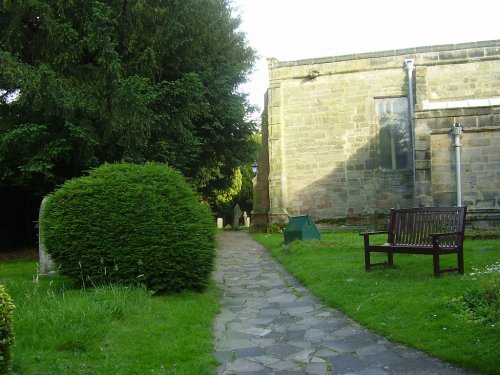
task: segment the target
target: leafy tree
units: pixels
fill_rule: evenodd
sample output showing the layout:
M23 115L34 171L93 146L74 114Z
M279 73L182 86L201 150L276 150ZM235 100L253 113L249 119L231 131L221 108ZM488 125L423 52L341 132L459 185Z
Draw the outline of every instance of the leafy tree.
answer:
M216 190L215 201L214 203L217 205L231 202L241 191L243 182L242 172L238 167L234 172L232 177L231 186L224 190Z
M238 92L237 87L245 81L254 61L254 51L248 46L244 34L238 32L239 19L232 17L229 0L71 0L64 1L36 0L1 0L0 8L0 187L21 187L36 195L43 195L68 178L81 175L83 171L106 162L122 161L139 162L150 160L166 163L183 173L199 191L208 197L230 185L233 170L252 158L254 144L250 141L254 126L244 118L249 109L245 95Z

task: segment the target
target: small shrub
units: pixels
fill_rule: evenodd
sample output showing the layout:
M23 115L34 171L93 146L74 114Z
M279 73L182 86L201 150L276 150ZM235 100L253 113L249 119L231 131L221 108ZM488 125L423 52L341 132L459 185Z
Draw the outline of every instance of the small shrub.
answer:
M496 279L491 283L485 283L479 287L472 290L466 290L463 294L452 300L449 306L455 314L457 316L467 321L483 325L496 325L500 324L500 279Z
M12 360L11 355L11 349L14 339L12 327L12 322L14 306L10 296L7 292L6 287L0 284L0 374L9 374Z
M103 284L117 282L140 282L153 291L177 291L185 289L200 290L206 286L213 266L215 242L215 227L213 218L207 205L201 204L197 195L193 192L179 173L165 165L154 163L139 165L122 163L104 165L91 171L89 175L69 181L48 197L40 225L47 250L59 268L60 272L82 283Z

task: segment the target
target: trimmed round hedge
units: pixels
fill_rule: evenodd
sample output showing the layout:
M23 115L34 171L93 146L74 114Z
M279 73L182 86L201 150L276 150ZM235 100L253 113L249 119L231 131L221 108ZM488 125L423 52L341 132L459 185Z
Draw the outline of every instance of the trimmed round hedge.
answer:
M14 342L14 335L12 327L13 313L15 307L10 296L7 291L4 285L0 285L0 374L9 374L10 372L12 359L11 352L11 348Z
M107 164L93 170L86 176L70 180L47 198L40 222L43 240L47 250L61 273L82 284L132 283L139 282L154 291L202 290L206 287L212 270L215 256L215 225L210 210L189 187L182 175L164 164L148 163L143 165L121 163Z

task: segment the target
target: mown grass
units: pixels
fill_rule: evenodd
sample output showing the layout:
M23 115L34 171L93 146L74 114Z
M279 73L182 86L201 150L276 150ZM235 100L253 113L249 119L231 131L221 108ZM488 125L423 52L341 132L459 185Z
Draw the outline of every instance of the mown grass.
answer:
M432 257L419 255L398 254L394 256L394 268L382 268L368 273L364 271L364 258L362 238L356 233L322 233L322 241L296 242L284 247L282 234L254 234L255 238L270 250L275 257L297 278L307 287L329 305L341 310L363 325L397 342L403 343L455 364L489 374L499 374L500 342L500 240L468 240L465 245L465 267L466 275L446 274L439 278L433 278ZM456 256L442 256L442 266L456 266ZM375 255L374 261L384 261L384 255Z
M146 290L139 287L111 286L73 290L67 280L62 277L33 279L37 265L33 260L0 263L0 283L5 284L16 305L14 320L15 342L14 351L14 374L44 375L49 374L180 374L214 374L217 362L212 353L212 321L219 308L216 288L212 284L205 293L187 292L162 296L151 296Z

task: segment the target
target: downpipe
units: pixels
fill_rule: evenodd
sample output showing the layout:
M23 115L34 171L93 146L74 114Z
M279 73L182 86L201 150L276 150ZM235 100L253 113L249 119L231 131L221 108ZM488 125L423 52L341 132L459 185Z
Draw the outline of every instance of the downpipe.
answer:
M414 59L405 59L405 66L407 71L408 81L408 94L410 114L410 123L412 154L412 161L413 169L412 167L413 177L413 205L416 206L416 144L415 139L414 116L414 109L413 86L413 72L415 68Z
M457 207L462 207L462 201L461 178L461 154L460 149L461 147L460 138L463 131L463 127L459 123L455 123L452 127L451 132L454 138L453 146L455 149L456 171L456 179L457 193L456 197L457 203Z

